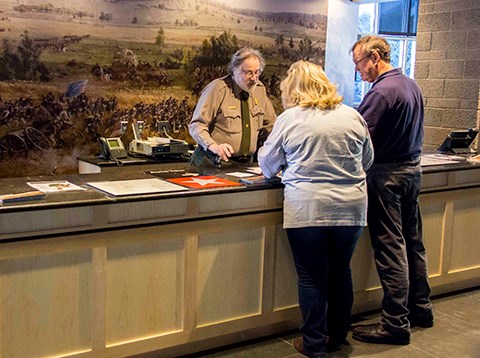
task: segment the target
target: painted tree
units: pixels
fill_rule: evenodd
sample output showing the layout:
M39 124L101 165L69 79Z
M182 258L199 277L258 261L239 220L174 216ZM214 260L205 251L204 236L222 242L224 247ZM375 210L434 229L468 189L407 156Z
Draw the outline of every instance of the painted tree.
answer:
M314 45L312 40L307 36L305 38L300 40L299 45L298 45L301 59L306 60L310 60L314 57L318 50Z
M51 78L49 72L45 65L40 61L41 49L33 40L29 35L28 31L25 31L20 37L20 42L17 48L14 48L8 40L3 40L3 50L0 56L0 80L12 80L16 79L33 81L36 80L47 81Z
M277 47L279 47L283 46L284 42L284 35L282 34L278 35L277 35L275 39L275 43Z
M165 45L165 36L164 29L161 27L160 27L157 33L157 35L155 39L155 44L159 46L160 50L160 52Z

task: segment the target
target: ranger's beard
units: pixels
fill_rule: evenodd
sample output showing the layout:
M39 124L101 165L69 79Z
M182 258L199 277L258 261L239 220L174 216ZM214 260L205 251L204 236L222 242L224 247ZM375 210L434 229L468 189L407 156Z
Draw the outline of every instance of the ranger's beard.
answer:
M258 79L257 81L255 81L253 85L249 88L248 93L251 94L252 94L256 87L258 83Z

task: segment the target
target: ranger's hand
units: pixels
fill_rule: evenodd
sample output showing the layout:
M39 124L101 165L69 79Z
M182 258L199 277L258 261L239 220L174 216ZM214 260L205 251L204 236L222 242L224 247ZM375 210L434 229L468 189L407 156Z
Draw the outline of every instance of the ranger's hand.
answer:
M226 161L230 160L228 158L234 153L233 148L230 144L226 143L221 143L223 144L211 144L208 148L210 151L218 155L222 160Z

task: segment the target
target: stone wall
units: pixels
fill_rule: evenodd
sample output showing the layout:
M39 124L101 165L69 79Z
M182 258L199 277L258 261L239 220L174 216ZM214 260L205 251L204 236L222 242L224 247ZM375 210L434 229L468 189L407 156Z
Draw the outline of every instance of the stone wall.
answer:
M479 127L480 115L479 91L480 79L480 0L420 0L419 17L417 33L417 46L415 76L424 93L426 105L425 111L425 148L432 148L437 147L451 130Z

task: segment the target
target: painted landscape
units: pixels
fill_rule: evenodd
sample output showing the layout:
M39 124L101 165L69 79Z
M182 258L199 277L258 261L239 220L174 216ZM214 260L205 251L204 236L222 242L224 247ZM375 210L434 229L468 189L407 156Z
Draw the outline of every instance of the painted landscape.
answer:
M262 78L279 114L281 110L278 86L290 64L299 59L307 59L323 65L327 22L327 1L244 1L241 8L233 1L181 0L82 0L73 1L0 0L0 177L8 177L73 173L77 171L77 157L97 155L99 137L121 137L126 146L133 138L131 123L143 121L143 136L164 135L158 132L158 122L169 121L168 135L193 143L186 128L199 94L208 81L227 73L226 68L232 53L246 45L260 49L268 62Z

